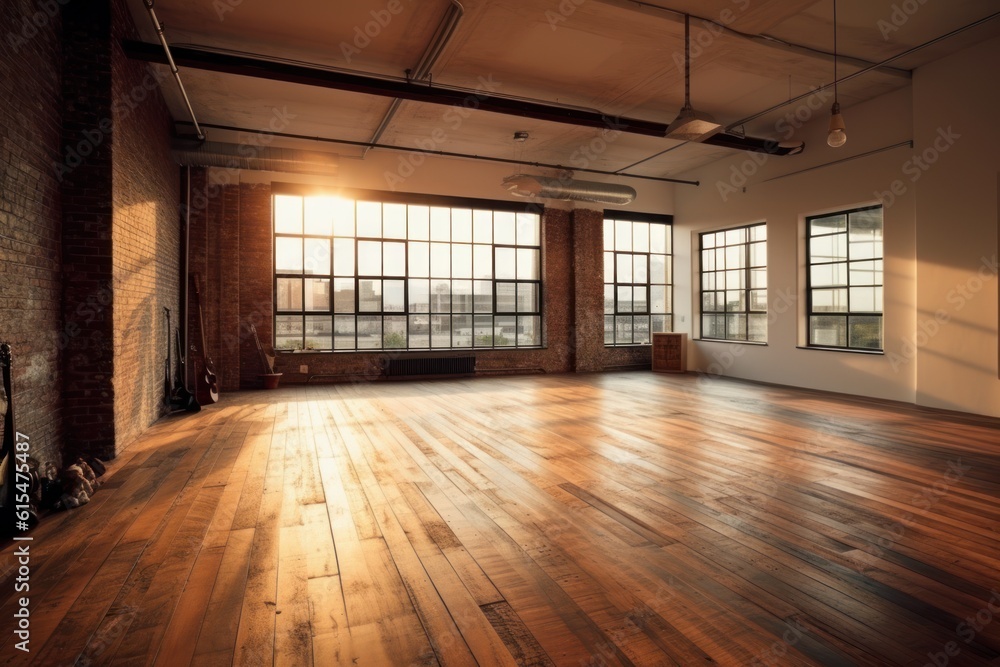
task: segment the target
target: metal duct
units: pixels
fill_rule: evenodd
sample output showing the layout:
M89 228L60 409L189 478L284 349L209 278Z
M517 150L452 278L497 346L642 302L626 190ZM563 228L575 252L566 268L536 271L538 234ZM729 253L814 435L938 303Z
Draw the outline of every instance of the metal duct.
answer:
M503 178L503 186L513 195L523 197L535 197L567 201L580 201L624 205L631 203L637 195L636 190L629 186L589 181L553 178L524 174L518 174Z
M197 147L175 144L172 153L177 163L183 166L218 167L223 168L326 175L336 175L340 158L336 153L219 142L207 142Z

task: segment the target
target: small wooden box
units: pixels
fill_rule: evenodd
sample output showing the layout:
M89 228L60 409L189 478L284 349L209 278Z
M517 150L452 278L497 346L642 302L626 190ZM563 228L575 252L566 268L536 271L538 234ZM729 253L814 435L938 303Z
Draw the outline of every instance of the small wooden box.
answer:
M652 338L652 371L682 373L686 372L687 340L687 333L653 333Z

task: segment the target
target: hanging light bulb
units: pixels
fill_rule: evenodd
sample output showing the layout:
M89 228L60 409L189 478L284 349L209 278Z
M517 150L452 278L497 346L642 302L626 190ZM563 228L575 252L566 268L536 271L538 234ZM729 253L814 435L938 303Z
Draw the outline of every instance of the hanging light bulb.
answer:
M831 117L827 142L830 147L839 147L844 145L847 141L846 128L840 109L839 102L835 101L831 108Z
M847 141L846 126L840 108L837 84L837 2L834 0L834 12L833 16L834 30L834 78L835 100L831 108L831 116L827 142L829 146L836 148L844 145Z

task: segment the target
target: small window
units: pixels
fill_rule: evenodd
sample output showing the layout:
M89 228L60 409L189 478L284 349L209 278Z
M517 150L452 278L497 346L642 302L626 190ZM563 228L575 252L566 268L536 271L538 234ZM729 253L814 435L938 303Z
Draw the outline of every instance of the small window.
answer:
M751 225L700 234L701 286L701 335L702 339L754 342L767 342L767 229L765 223Z
M883 348L883 210L880 205L807 218L808 268L808 346L880 352Z
M664 216L644 216L640 219L619 219L612 217L606 212L604 223L604 284L605 346L650 344L652 333L672 331L672 227Z

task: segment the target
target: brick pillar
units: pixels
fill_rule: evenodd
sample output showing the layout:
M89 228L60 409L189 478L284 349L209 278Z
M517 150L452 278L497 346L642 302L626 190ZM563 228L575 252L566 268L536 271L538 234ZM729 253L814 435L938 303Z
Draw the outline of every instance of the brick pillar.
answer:
M572 212L574 260L574 287L575 303L574 308L575 330L575 371L580 372L600 371L604 368L603 281L603 214L599 211L579 209Z
M63 7L63 156L56 173L61 179L63 282L63 319L68 343L62 357L64 398L63 417L68 452L106 457L114 457L114 401L112 215L112 116L111 13L107 2L69 3Z
M271 210L271 189L269 184L241 184L240 188L239 231L239 264L247 269L242 273L239 295L239 318L242 323L253 322L266 349L272 349L273 331L273 272ZM245 389L260 387L261 363L252 338L243 337L240 346L240 366L232 372L240 372L240 386Z

